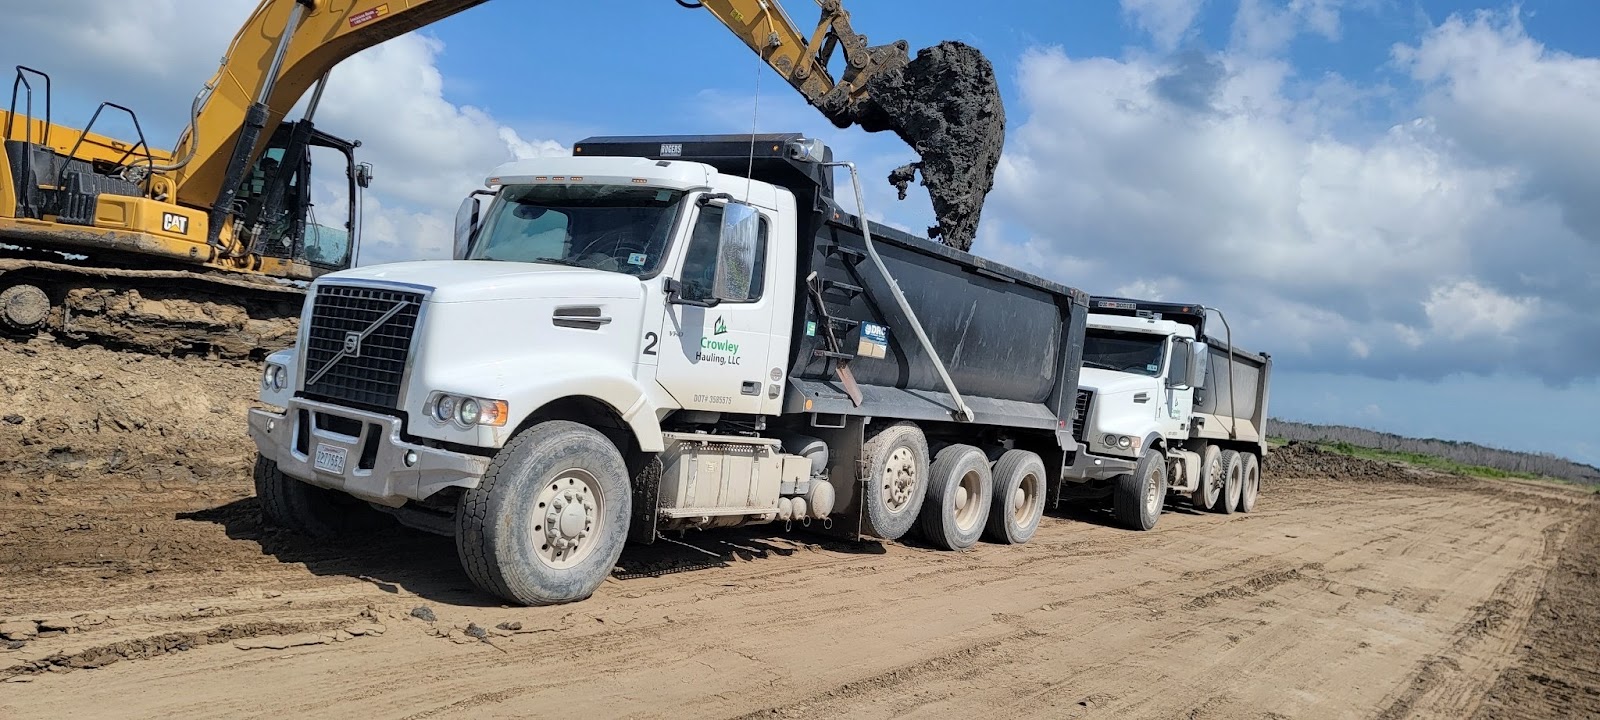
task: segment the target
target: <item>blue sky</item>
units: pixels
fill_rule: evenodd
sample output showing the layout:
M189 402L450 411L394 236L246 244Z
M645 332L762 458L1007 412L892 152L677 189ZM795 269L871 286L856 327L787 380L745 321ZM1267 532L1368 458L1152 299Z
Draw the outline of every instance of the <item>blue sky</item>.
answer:
M1273 412L1282 417L1549 452L1600 464L1600 434L1587 419L1600 387L1600 259L1600 18L1600 3L1373 0L1149 0L972 2L847 0L856 28L876 43L904 38L914 50L948 38L978 46L995 64L1009 117L1006 150L973 251L1085 289L1212 304L1227 311L1240 343L1276 357ZM538 3L493 1L354 57L336 70L318 125L361 140L378 176L366 203L368 257L381 260L442 254L454 205L494 164L512 157L559 153L590 134L741 132L749 129L759 78L759 130L816 133L864 168L869 215L905 228L925 228L932 214L920 190L901 202L881 177L913 156L894 136L834 129L708 15L662 0ZM0 61L46 66L57 78L58 118L85 117L97 100L111 99L136 107L156 144L171 144L191 97L254 2L250 0L162 0L134 19L114 0L61 0L14 10L0 31ZM139 38L175 25L190 29L180 41L125 54ZM813 3L789 0L784 5L802 27L815 22Z

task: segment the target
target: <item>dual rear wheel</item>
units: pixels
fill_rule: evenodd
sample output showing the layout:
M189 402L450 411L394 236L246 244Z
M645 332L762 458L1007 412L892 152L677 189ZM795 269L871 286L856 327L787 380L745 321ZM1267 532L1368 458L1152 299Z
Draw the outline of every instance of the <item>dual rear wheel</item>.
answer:
M927 441L920 429L910 422L892 423L868 439L863 454L867 483L864 501L865 533L887 540L897 540L916 527L928 542L942 549L957 550L970 548L983 537L997 543L1017 544L1029 541L1038 528L1044 507L1045 465L1033 452L1017 449L1005 450L994 463L982 449L969 444L946 445L930 460Z

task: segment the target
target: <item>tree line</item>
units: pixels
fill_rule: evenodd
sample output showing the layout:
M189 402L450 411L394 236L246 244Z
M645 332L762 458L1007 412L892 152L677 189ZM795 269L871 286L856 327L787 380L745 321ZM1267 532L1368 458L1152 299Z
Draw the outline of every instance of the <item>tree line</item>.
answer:
M1414 438L1348 426L1308 424L1271 418L1268 427L1269 435L1295 441L1342 443L1381 450L1440 457L1460 463L1487 467L1510 472L1529 473L1587 484L1600 484L1600 468L1580 463L1549 453L1532 453L1499 449L1468 442L1435 439Z

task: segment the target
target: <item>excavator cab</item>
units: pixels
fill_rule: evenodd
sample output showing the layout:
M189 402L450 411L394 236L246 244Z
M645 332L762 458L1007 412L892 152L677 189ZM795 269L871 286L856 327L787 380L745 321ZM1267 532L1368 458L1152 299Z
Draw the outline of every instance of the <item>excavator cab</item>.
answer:
M360 141L348 141L315 129L308 120L283 122L276 128L260 158L244 179L234 200L234 215L253 254L308 264L319 274L351 267L360 219L360 193L371 184L371 165L357 162L354 153ZM331 174L335 169L315 171L319 163L338 163L343 170L343 178Z
M235 270L301 280L352 266L355 253L362 191L371 183L371 165L356 162L353 150L361 144L318 131L309 120L285 121L275 128L264 151L232 197L224 221L232 224L232 245L211 250L204 246L203 208L172 203L173 183L163 172L173 155L149 147L134 111L112 102L102 103L82 131L52 123L49 75L25 66L18 66L9 104L0 117L0 259L21 251L32 257L80 256L110 263L154 268L214 260L222 249L231 258L255 257L233 262ZM130 144L92 132L106 110L126 114L139 138ZM313 160L325 168L313 173Z

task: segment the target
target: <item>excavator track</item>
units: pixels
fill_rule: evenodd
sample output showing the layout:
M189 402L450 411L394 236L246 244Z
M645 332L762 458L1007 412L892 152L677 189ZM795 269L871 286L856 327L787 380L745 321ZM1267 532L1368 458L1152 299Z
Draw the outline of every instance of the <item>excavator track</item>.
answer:
M25 341L43 334L69 344L95 344L115 349L167 356L198 355L220 359L259 360L272 351L293 345L305 293L303 288L263 279L190 270L138 269L80 265L19 257L0 257L0 333L9 341Z

